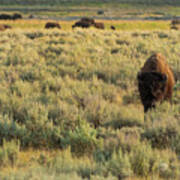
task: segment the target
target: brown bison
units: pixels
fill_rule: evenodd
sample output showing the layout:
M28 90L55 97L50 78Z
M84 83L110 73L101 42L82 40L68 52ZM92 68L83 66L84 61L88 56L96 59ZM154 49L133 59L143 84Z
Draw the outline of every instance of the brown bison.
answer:
M5 31L7 29L11 29L11 26L3 24L0 24L0 31Z
M105 29L104 24L100 22L95 22L94 25L95 28L100 29Z
M176 19L178 18L174 19L171 21L171 29L178 30L180 30L180 19Z
M171 26L171 29L176 30L180 30L180 25L175 25Z
M45 27L46 29L55 28L61 29L61 25L60 27L59 23L51 22L47 22L45 25Z
M83 17L83 19L82 17L80 21L82 22L86 22L92 25L96 22L95 21L93 18Z
M180 24L180 19L173 19L171 22L172 25Z
M73 26L72 24L72 28L79 27L84 28L88 28L92 25L90 23L83 21L80 21L76 22Z
M84 18L81 18L81 20L76 22L72 27L72 28L79 27L84 28L88 28L92 26L93 24L94 26L95 20L94 19L86 17L82 17Z
M157 54L153 54L150 58L148 58L141 70L138 74L137 78L138 80L138 87L142 103L144 107L144 112L147 112L149 109L154 108L157 102L161 102L164 100L171 100L172 95L173 91L173 87L175 83L174 77L172 72L167 63L166 62L165 57L159 53L155 53Z

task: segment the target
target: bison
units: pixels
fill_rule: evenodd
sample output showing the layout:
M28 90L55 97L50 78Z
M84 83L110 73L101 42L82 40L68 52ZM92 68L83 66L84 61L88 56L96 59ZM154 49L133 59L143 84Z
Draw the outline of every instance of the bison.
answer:
M96 22L95 21L93 18L83 17L83 19L82 17L80 21L82 22L86 22L92 25Z
M180 19L176 18L175 20L174 18L171 22L171 29L178 30L180 30Z
M175 25L180 24L180 19L174 19L171 21L171 25Z
M72 28L79 27L84 28L88 28L92 25L88 22L83 21L79 21L75 23L72 27Z
M12 14L14 15L4 14L0 14L0 19L3 20L11 20L22 19L22 15L17 13Z
M12 16L12 18L13 20L22 19L22 15L18 13L14 13Z
M11 20L12 18L12 16L8 14L0 14L0 19L3 20Z
M47 22L45 25L45 27L46 29L55 28L61 29L61 25L60 27L59 23L51 22Z
M164 100L171 100L172 95L173 91L173 87L175 83L174 76L170 68L166 62L165 58L162 54L158 53L153 54L150 58L148 58L141 70L138 74L137 78L138 80L138 87L140 95L141 100L144 107L144 112L146 112L150 109L155 107L157 103L157 102L161 102Z
M77 27L88 28L95 24L95 20L93 18L83 17L85 18L81 18L81 20L76 22L72 27L73 28Z
M104 24L100 22L95 22L94 25L95 28L100 29L105 29Z

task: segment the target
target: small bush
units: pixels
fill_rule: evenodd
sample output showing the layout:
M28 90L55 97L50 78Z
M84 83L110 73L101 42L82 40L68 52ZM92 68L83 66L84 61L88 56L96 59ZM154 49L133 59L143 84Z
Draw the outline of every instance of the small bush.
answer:
M113 175L119 178L119 179L123 179L128 177L132 175L131 165L130 162L129 158L127 154L123 154L120 148L118 152L119 153L116 153L114 152L111 159L109 160L107 165L108 171L112 173L112 175Z
M97 139L97 133L95 129L91 128L89 124L85 121L81 120L79 120L79 124L73 131L69 131L67 134L67 136L64 140L64 142L65 144L70 146L71 148L72 153L73 153L77 156L89 155L93 155L92 154L97 148L102 146L102 142L101 139Z
M140 145L142 146L138 146L131 155L131 162L132 168L135 174L139 176L147 176L150 170L150 160L152 156L152 151L150 147L151 146L145 145Z

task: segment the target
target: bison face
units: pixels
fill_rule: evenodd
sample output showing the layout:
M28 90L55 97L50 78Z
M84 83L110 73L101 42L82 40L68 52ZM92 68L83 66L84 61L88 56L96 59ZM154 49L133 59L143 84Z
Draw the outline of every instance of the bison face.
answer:
M156 103L157 102L163 100L165 91L166 89L166 85L167 79L166 75L162 74L163 73L153 72L140 72L142 73L138 73L138 87L140 94L141 100L144 106L144 111L146 112L149 110L147 109L154 108Z

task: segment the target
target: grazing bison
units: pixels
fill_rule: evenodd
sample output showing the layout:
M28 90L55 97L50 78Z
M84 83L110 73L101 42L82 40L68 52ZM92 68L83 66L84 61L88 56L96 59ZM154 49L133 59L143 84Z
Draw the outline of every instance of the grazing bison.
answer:
M173 19L171 22L171 29L178 30L180 30L180 19Z
M52 22L47 22L45 25L45 27L46 29L55 28L61 29L61 27L58 23Z
M0 14L0 19L3 20L11 20L22 19L22 15L17 13L12 14L14 15L4 14Z
M88 28L92 25L88 22L83 21L79 21L75 23L72 27L72 28L79 27L84 28Z
M95 28L100 29L105 29L104 24L99 22L95 22L94 25Z
M174 19L171 21L171 25L173 25L180 24L180 19Z
M171 26L171 29L178 30L180 30L180 25L178 26L179 25L175 25Z
M3 20L11 20L12 18L12 16L8 14L0 14L0 19Z
M157 102L161 102L164 100L171 100L172 95L173 91L173 87L175 83L174 77L172 72L165 60L165 57L159 53L155 53L157 54L153 54L150 58L148 58L141 70L138 74L137 78L138 80L138 87L142 103L144 107L144 112L147 112L149 109L154 108Z
M113 30L116 30L115 26L111 25L111 27L109 27Z
M22 19L22 15L18 13L14 13L12 16L12 18L13 20Z
M83 19L82 17L80 21L82 22L86 22L92 25L96 22L95 21L93 18L83 17Z
M11 29L11 26L3 24L0 24L0 31L5 31L7 29Z
M91 18L83 17L85 18L81 18L81 20L76 22L72 27L72 28L79 27L84 28L88 28L92 26L93 24L94 26L95 20Z

